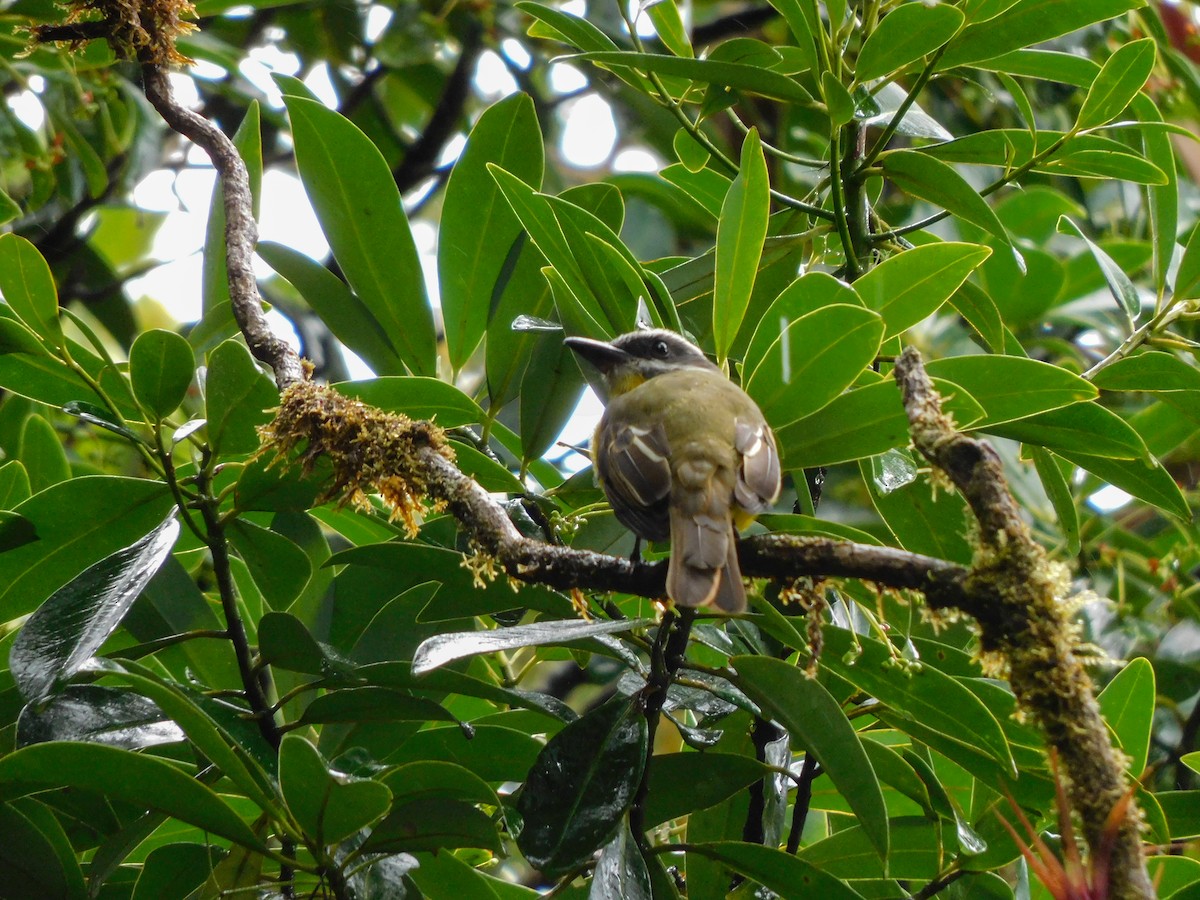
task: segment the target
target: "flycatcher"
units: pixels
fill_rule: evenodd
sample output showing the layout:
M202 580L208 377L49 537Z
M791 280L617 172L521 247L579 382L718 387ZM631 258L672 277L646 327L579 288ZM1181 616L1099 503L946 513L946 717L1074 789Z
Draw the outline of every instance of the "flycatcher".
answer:
M742 612L747 604L736 549L736 529L742 528L777 499L781 485L780 461L773 435L758 406L695 346L677 334L666 330L642 330L605 342L579 337L566 338L565 344L600 372L608 393L606 409L593 440L593 461L597 477L619 521L646 540L661 541L670 538L672 547L667 580L667 595L680 606L714 606L728 613Z

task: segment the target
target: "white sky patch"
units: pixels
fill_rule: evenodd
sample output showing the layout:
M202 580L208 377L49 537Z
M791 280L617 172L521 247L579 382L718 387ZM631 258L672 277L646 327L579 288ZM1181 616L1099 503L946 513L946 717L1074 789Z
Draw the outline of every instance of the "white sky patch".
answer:
M511 38L507 38L502 42L501 47L509 60L514 64L523 70L528 69L532 63L532 57L521 43L515 39Z
M10 108L19 120L34 132L39 131L43 128L46 118L45 110L36 94L31 90L26 90L9 97L7 101Z
M338 99L330 78L327 64L323 63L314 67L308 76L304 79L304 83L322 103L332 110L338 106Z
M549 68L548 79L551 90L559 94L573 93L586 87L588 83L586 76L576 67L570 63L558 62L552 64Z
M329 246L324 236L301 183L295 175L272 168L264 173L259 229L261 240L282 244L317 260L324 260L329 251ZM265 274L266 268L259 274Z
M274 44L254 48L239 62L239 72L253 85L265 95L265 103L272 108L281 108L283 104L282 94L271 77L272 72L295 76L300 70L300 59L294 54L281 52Z
M376 4L371 6L367 12L364 36L368 42L373 43L378 40L391 22L394 11L384 6Z
M630 147L621 150L613 160L613 171L627 172L656 173L662 166L662 162L659 157L647 148L639 147Z
M589 94L565 103L561 113L564 124L561 137L560 148L565 161L578 168L594 168L602 165L610 158L617 140L617 131L611 108L605 100L596 94Z
M494 101L517 92L518 85L502 59L494 51L486 50L478 58L474 79L474 84L485 100Z
M584 446L590 442L603 411L603 404L589 386L584 392L575 410L558 438L559 442L574 446ZM578 472L591 463L584 455L572 451L562 459L561 464L568 473ZM547 455L555 458L562 448L552 448Z
M190 109L198 109L201 105L199 93L191 76L182 73L175 72L168 74L173 94L177 103Z
M1093 493L1087 498L1088 505L1102 513L1111 513L1121 508L1134 499L1132 495L1112 485L1107 485Z

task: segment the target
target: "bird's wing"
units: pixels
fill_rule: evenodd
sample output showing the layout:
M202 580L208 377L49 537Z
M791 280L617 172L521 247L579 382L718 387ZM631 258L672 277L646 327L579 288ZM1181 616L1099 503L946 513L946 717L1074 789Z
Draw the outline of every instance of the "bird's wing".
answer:
M671 474L668 441L660 422L648 427L613 422L605 416L598 433L597 467L601 482L619 520L643 537L652 540L664 540L669 534L666 503L671 487Z
M759 514L778 498L781 486L781 470L780 459L770 427L763 421L754 422L738 419L735 428L735 447L741 459L735 485L735 499L740 507L750 513Z

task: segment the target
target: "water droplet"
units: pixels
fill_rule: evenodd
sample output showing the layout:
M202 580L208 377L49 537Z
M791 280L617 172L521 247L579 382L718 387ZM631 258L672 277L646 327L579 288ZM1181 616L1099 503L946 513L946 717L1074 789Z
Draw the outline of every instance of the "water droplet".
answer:
M520 315L514 319L511 325L511 330L518 332L551 332L562 331L562 325L549 320L527 315Z
M989 844L976 832L971 827L964 819L956 808L955 813L957 838L963 853L970 855L978 855L987 851Z
M917 467L909 454L905 451L894 449L871 458L873 482L881 493L889 494L915 481L917 474Z

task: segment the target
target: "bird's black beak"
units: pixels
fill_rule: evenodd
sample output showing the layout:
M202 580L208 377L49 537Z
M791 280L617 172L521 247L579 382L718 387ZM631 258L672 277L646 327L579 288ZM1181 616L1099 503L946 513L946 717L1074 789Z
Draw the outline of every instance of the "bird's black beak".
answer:
M630 359L629 353L608 342L582 337L568 337L563 341L571 350L602 373L607 373L621 363Z

